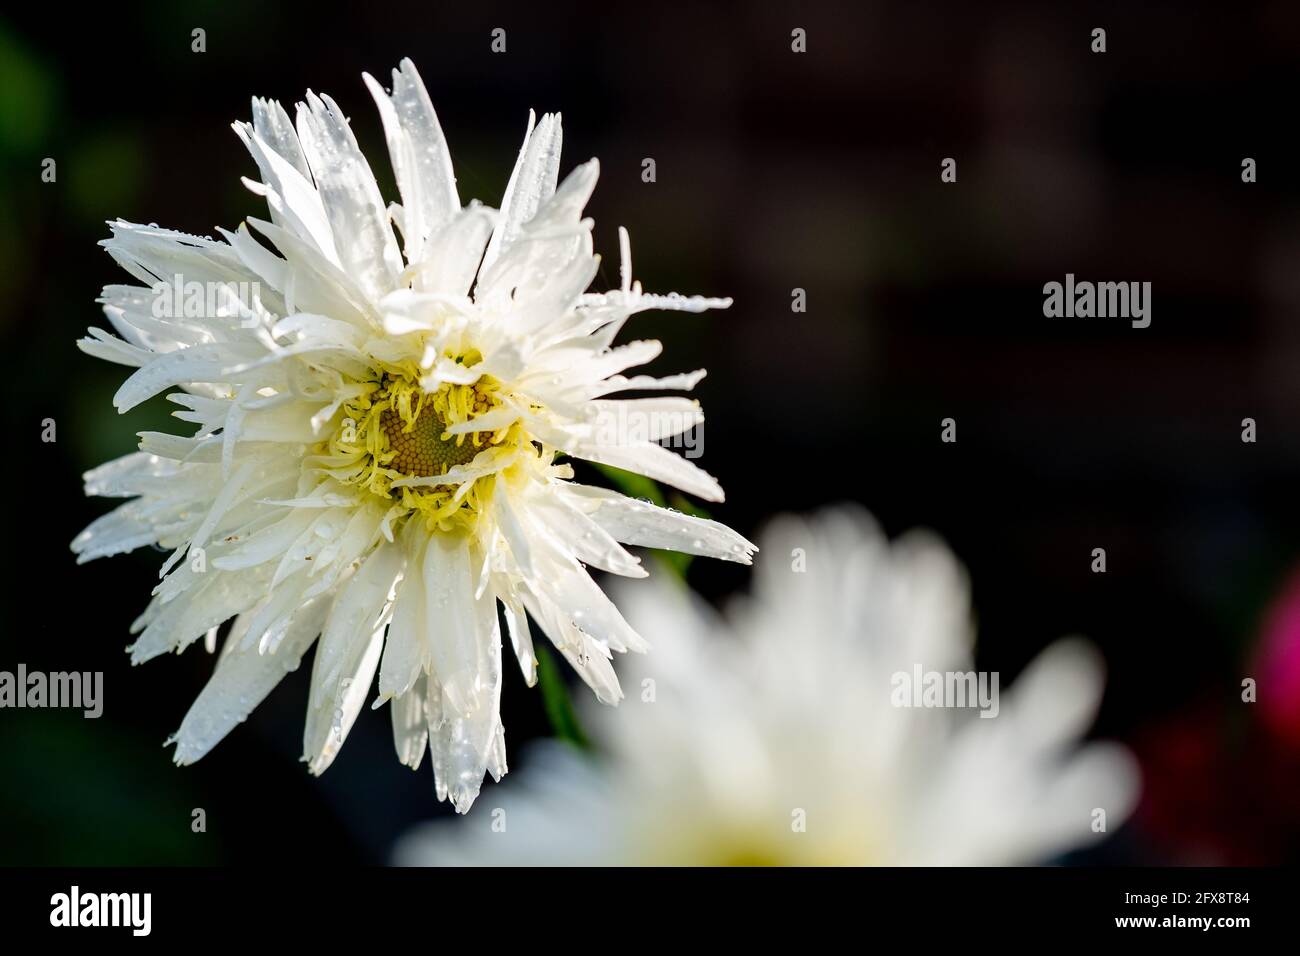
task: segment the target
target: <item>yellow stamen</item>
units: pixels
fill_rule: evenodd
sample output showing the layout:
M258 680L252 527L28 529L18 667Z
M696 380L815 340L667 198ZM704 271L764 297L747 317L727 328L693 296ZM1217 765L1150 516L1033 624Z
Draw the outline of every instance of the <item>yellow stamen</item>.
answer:
M493 448L520 449L536 457L538 453L518 423L491 431L450 433L449 429L470 421L501 406L502 400L499 383L485 375L472 384L442 384L436 391L424 392L417 383L418 369L390 369L362 395L343 405L335 435L315 448L306 464L344 484L357 485L423 516L430 529L451 530L474 523L495 473L457 484L393 485L405 478L436 478L459 466L469 466L481 454Z

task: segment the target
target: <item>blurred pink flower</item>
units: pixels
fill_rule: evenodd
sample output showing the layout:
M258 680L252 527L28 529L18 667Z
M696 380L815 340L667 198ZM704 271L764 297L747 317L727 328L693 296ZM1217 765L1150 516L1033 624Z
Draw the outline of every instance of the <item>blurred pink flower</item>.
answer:
M1261 719L1269 731L1288 746L1300 749L1300 568L1292 573L1266 613L1249 675L1257 679L1258 705Z

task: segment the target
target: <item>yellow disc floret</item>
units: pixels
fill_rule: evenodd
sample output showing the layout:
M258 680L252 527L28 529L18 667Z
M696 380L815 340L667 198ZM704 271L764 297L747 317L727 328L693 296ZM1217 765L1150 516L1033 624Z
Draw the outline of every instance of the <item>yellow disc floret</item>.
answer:
M449 424L446 411L438 408L462 399L469 401L471 386L443 386L432 401L425 401L413 420L405 420L398 409L390 409L381 413L379 421L393 455L388 464L390 468L407 476L430 477L445 474L452 466L468 464L475 458L482 447L479 434L451 436L445 432ZM488 399L475 388L472 395L475 413L489 411Z
M419 512L431 529L453 530L473 523L496 472L519 452L537 454L517 422L481 431L462 427L504 404L500 384L485 374L471 384L444 383L430 392L419 387L416 369L389 368L375 381L360 384L358 395L342 405L339 423L332 437L316 446L305 465L347 485L360 485L371 493L391 500L403 512ZM432 480L447 475L445 484Z

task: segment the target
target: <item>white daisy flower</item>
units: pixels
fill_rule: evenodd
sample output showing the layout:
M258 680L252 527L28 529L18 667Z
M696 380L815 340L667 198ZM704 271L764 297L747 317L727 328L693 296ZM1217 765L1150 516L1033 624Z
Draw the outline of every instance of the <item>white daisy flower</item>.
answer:
M622 698L610 657L647 647L589 576L586 565L633 578L647 574L626 543L749 563L753 545L724 526L575 482L560 454L627 469L711 501L724 497L715 479L658 443L703 421L697 402L678 397L613 399L621 391L690 389L705 372L657 377L621 374L659 355L658 341L611 344L630 315L648 309L701 310L728 307L730 299L648 295L632 280L628 237L621 229L621 288L601 294L585 292L599 268L584 207L598 176L596 160L577 166L557 188L562 136L559 114L532 117L499 211L473 202L462 208L442 131L415 67L404 59L388 93L365 76L378 106L402 202L387 207L339 105L309 92L293 120L277 102L253 99L253 122L234 125L261 172L247 187L268 201L270 222L252 218L219 241L118 221L104 246L141 285L108 285L101 301L118 338L97 328L78 344L91 355L136 368L114 397L122 413L167 388L194 436L143 433L139 451L87 473L87 494L133 499L91 524L72 544L80 562L153 544L172 550L150 604L134 625L133 663L182 649L204 635L212 651L223 622L234 619L209 682L173 737L180 765L202 757L294 668L317 637L303 757L317 775L332 762L378 675L378 704L389 701L398 758L416 768L428 741L438 796L466 811L487 772L498 780L507 769L499 707L501 672L500 602L514 653L530 685L537 677L527 613L606 704ZM610 421L650 423L639 430L602 427Z
M599 758L553 742L534 751L521 775L494 793L496 807L454 831L434 821L400 840L394 858L401 864L988 865L1036 862L1105 837L1098 823L1113 831L1132 809L1138 784L1134 762L1118 744L1078 744L1101 698L1103 679L1098 653L1079 640L1062 641L1043 652L981 718L978 707L912 707L900 691L916 671L973 675L971 605L965 574L945 546L930 536L913 534L891 545L863 512L832 509L810 522L782 517L762 537L753 596L731 602L722 618L679 585L656 581L624 606L657 648L633 676L638 689L616 714L586 714Z

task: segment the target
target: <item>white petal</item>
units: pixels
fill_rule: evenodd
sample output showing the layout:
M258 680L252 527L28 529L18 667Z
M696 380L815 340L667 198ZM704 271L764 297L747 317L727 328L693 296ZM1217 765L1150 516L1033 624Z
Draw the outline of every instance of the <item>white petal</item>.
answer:
M425 677L421 675L407 693L393 697L390 703L390 707L395 747L399 761L412 769L419 769L428 741L428 725L426 709L427 690Z
M533 217L542 203L555 192L562 141L562 126L559 114L545 114L537 124L534 112L530 111L526 135L503 197L499 220L485 253L480 272L486 272L500 255L507 251L522 225Z
M255 646L240 650L249 615L241 615L228 637L213 675L188 712L174 738L176 745L174 759L179 764L191 764L205 755L239 723L243 721L287 674L297 669L305 652L318 635L329 607L329 601L319 599L302 607L296 612L284 638L274 653L260 653Z
M422 291L461 296L467 295L471 288L496 219L495 211L473 202L428 237L417 279Z
M630 443L618 446L602 445L592 439L574 436L555 430L547 432L546 440L561 450L576 457L616 467L652 478L708 501L721 502L726 496L715 479L692 462L660 445L649 442Z
M379 109L406 219L405 230L408 261L419 261L424 241L432 232L441 228L460 207L451 160L443 133L426 90L414 66L409 59L404 59L394 73L391 100L369 75L364 77Z
M627 544L656 548L749 564L757 547L733 530L715 521L688 515L624 496L609 490L576 484L564 484L564 491L577 508L587 511L590 518L617 540Z
M646 577L648 573L635 556L628 552L599 524L595 522L580 508L573 507L566 498L558 496L535 495L530 503L530 510L537 533L546 533L561 547L583 563L619 575L631 577ZM525 569L525 578L531 574Z
M531 687L535 685L537 680L537 662L535 657L532 638L525 611L518 598L512 595L502 597L504 614L510 639L527 686Z
M349 669L348 661L358 656L358 648L380 624L395 580L403 565L403 557L400 547L394 544L385 544L377 548L344 584L329 616L316 657L313 679L313 694L330 693Z
M437 791L440 797L449 797L458 813L466 813L478 795L485 772L491 771L498 781L505 771L503 732L499 712L501 681L501 643L498 623L494 612L489 616L477 614L475 639L477 654L474 700L466 710L453 706L451 697L430 678L429 723L430 746Z
M401 259L375 179L339 107L328 97L318 97L309 92L306 103L298 106L297 127L303 150L316 182L342 264L374 301L392 290L402 269Z
M424 626L428 639L432 671L453 709L461 714L476 710L477 696L479 621L484 615L483 605L493 605L494 599L486 597L476 600L470 551L467 541L453 535L435 534L430 537L424 556L423 579L426 618Z
M393 615L385 645L379 680L380 700L408 693L429 661L429 636L424 609L426 600L422 569L424 561L421 555L416 551L407 560L405 571L394 602Z
M160 654L183 649L210 629L251 608L266 596L271 574L266 565L240 572L223 572L212 570L196 576L203 579L191 589L160 608L130 649L132 664L139 664Z
M330 766L343 744L367 696L377 668L383 645L383 627L374 632L367 641L358 642L362 653L345 661L344 674L332 694L322 696L315 707L309 710L304 733L304 758L312 774L320 775Z
M263 140L261 136L246 123L234 123L233 127L257 162L265 184L264 192L275 224L286 229L337 268L341 264L330 222L320 196L310 179Z

